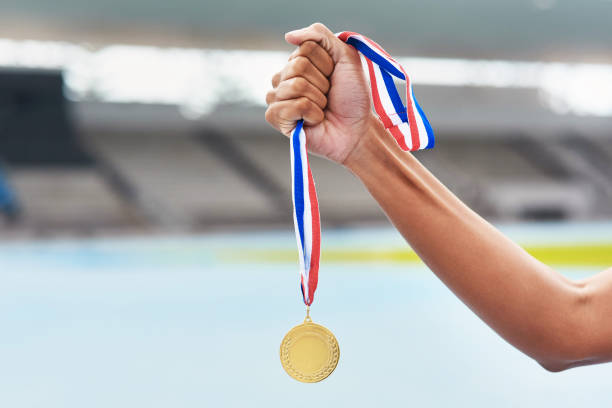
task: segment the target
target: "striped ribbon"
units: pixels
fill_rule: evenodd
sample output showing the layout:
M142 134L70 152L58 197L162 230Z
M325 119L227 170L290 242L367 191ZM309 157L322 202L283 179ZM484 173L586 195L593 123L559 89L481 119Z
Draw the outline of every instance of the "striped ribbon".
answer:
M404 151L411 151L434 147L433 131L425 115L414 96L411 81L402 66L398 63L376 43L365 36L352 32L337 33L338 38L354 47L365 57L369 75L374 108L381 121ZM318 281L321 238L319 209L315 186L308 159L306 147L306 136L303 126L303 120L299 120L290 138L291 152L293 210L296 238L298 245L300 272L300 281L304 304L311 306ZM393 77L406 82L406 106L399 95Z

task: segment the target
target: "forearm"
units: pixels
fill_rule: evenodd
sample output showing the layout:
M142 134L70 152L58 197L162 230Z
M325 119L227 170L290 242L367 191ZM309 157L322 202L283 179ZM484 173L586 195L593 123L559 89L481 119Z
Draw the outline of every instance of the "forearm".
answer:
M421 258L440 279L466 304L505 339L549 368L555 368L554 364L574 364L583 359L583 342L579 339L584 309L580 305L584 300L582 286L567 279L532 257L462 203L410 154L403 152L376 121L371 131L363 137L345 164L366 186L392 222Z

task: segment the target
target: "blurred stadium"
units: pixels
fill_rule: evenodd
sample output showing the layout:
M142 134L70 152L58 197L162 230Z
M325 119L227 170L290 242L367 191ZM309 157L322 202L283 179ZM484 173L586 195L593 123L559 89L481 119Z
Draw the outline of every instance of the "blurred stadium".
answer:
M294 9L269 11L267 4L178 2L171 7L161 2L108 2L96 5L66 1L54 4L34 0L3 4L0 28L0 76L2 124L1 146L4 210L9 220L2 233L48 234L171 229L204 230L212 227L290 225L287 141L263 122L264 99L271 74L282 67L290 48L282 40L283 32L321 18L333 28L354 27L385 45L394 55L401 56L415 79L417 95L435 127L439 149L418 154L420 159L446 184L477 211L493 220L550 219L600 219L612 215L612 115L612 62L610 58L609 1L591 1L588 6L548 0L491 6L484 2L422 4L409 2L398 5L394 18L383 8L364 6L364 13L345 13L351 2L307 6L326 9L325 15ZM318 160L314 166L326 226L385 221L384 216L360 185L343 169Z
M245 405L237 394L224 403L220 394L233 392L234 388L211 374L196 374L216 385L200 396L197 379L179 380L190 359L175 350L183 346L149 331L158 324L171 331L178 314L187 328L202 318L212 332L191 332L210 351L221 345L246 347L229 334L241 332L229 322L244 322L254 337L247 349L257 355L260 346L273 346L269 364L275 374L249 386L271 391L282 376L274 354L284 327L302 316L294 273L288 141L264 122L265 98L272 74L281 69L291 49L283 40L283 32L320 21L337 31L351 29L373 38L399 59L414 79L416 96L436 131L437 148L415 155L468 205L494 223L504 224L513 237L571 273L584 273L605 265L612 257L612 87L612 2L603 0L563 0L395 2L312 1L300 3L234 0L224 2L113 0L102 2L5 0L0 3L0 270L5 306L0 318L7 333L1 377L11 384L0 396L0 406L75 406L98 389L71 371L63 372L23 405L18 404L21 393L48 380L54 370L43 369L30 381L13 353L57 366L68 360L70 369L83 370L74 357L47 361L55 346L66 350L65 336L73 335L96 348L104 341L93 338L108 329L117 343L111 349L128 367L123 382L141 376L133 391L119 390L102 352L92 366L129 405L168 406L177 392L185 395L182 406L201 406L211 394L217 406ZM419 334L393 331L392 317L434 335L443 333L446 316L456 317L450 331L460 346L430 361L412 355L426 383L412 402L419 406L447 406L454 397L457 406L548 406L558 384L586 386L590 393L573 393L554 399L556 406L606 405L602 373L609 375L605 368L591 369L591 375L548 378L482 326L411 257L384 250L407 251L372 198L347 170L321 159L313 158L325 236L329 236L329 287L362 290L369 283L345 283L350 268L367 281L369 267L379 271L379 279L433 292L431 301L412 289L409 304L383 299L395 289L377 281L379 301L395 310L356 308L374 321L386 313L382 328L401 337ZM178 364L172 379L147 377L153 365L130 363L130 356L144 352L119 334L129 329L134 338L153 339L152 354L167 346L175 355L162 355L159 364L165 371ZM73 331L61 332L52 341L21 346L28 332L14 316L21 316L35 328L72 315ZM498 372L488 390L472 396L491 368L484 362L468 367L484 349L488 359L515 371L511 381ZM351 309L349 291L321 288L321 303ZM299 311L267 318L260 330L278 334L269 344L260 338L252 321L290 305ZM348 327L359 321L334 309L327 316L348 336L364 336ZM435 395L435 370L446 370L455 382L447 396ZM399 401L380 384L361 402L393 404ZM328 381L341 393L370 384L365 380L342 380L342 372ZM259 294L241 291L239 282L264 287L273 300L255 307ZM389 264L386 269L367 257L357 267L349 261L365 248ZM200 365L212 364L223 375L237 375L213 357L194 357ZM425 311L430 306L436 311L404 322L400 310L412 307ZM319 388L321 404L342 404L330 388ZM154 401L138 398L165 383L170 391ZM147 292L135 296L140 312L119 308L131 302L128 288ZM114 296L104 297L82 275L88 273ZM401 386L397 376L406 372L390 366L389 390ZM65 390L76 381L81 389L72 399L49 390ZM296 385L282 382L279 399L289 401ZM254 390L253 405L278 405ZM398 262L419 277L398 278ZM91 406L120 406L110 396ZM502 383L508 381L525 394L504 391ZM161 313L158 323L138 325L155 317L144 309ZM251 377L238 373L235 385L245 386ZM459 367L446 368L445 360L474 373L466 378ZM76 317L69 312L79 304L88 312ZM427 347L431 338L424 335L413 347ZM79 326L92 315L101 325ZM380 363L368 356L364 364L371 369ZM253 250L236 264L235 253ZM222 304L227 317L210 312ZM187 340L186 349L197 353L198 345ZM236 301L230 290L236 290L245 297ZM224 275L210 282L207 273ZM46 324L32 316L50 316ZM48 292L33 283L41 279ZM252 267L257 279L243 271ZM165 297L167 283L174 296ZM93 298L74 295L80 290ZM205 308L200 316L191 308ZM348 344L349 352L363 353ZM239 313L242 306L256 309Z

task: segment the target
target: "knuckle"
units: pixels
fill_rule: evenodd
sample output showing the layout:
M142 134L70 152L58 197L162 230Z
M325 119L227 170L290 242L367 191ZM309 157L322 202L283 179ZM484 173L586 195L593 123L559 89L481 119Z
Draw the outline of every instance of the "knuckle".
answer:
M269 123L273 125L273 119L274 117L273 110L272 106L270 106L266 109L265 116L265 120Z
M305 72L310 64L310 61L305 57L300 55L293 60L293 68L296 73L298 73Z
M310 54L314 51L315 51L317 47L319 47L317 43L311 40L308 40L301 44L300 49L301 53L306 55Z
M300 97L296 102L296 106L300 112L308 112L311 108L312 110L311 102L305 97Z
M308 88L308 81L301 77L296 77L292 79L291 88L295 91L301 94L301 93L305 92Z
M267 104L269 105L272 101L274 101L276 94L275 90L269 90L266 95L266 99L265 99Z

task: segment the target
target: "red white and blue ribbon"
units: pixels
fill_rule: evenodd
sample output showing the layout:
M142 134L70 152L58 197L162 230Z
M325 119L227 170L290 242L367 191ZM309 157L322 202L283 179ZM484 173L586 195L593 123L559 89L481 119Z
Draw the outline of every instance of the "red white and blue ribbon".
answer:
M376 43L365 36L352 32L337 33L338 38L356 48L365 58L369 75L374 108L381 121L404 151L412 151L434 147L434 136L432 128L414 96L411 81L402 66L398 63ZM321 239L319 209L314 181L309 164L306 147L306 136L303 126L303 120L299 120L290 140L291 148L292 188L295 230L298 246L300 270L300 282L304 303L309 306L312 304L318 280ZM406 106L402 101L395 85L393 77L406 82Z
M365 36L352 32L342 32L337 35L340 39L356 48L365 58L367 64L374 107L377 114L384 125L388 129L402 149L406 151L412 151L434 147L434 136L433 131L425 115L414 96L412 83L402 66L398 63L378 44ZM406 82L406 105L402 102L392 77Z
M292 188L295 232L298 245L301 285L304 304L311 306L317 285L320 253L320 220L317 196L314 181L309 164L306 148L306 137L303 127L303 120L299 120L290 140L291 148Z

